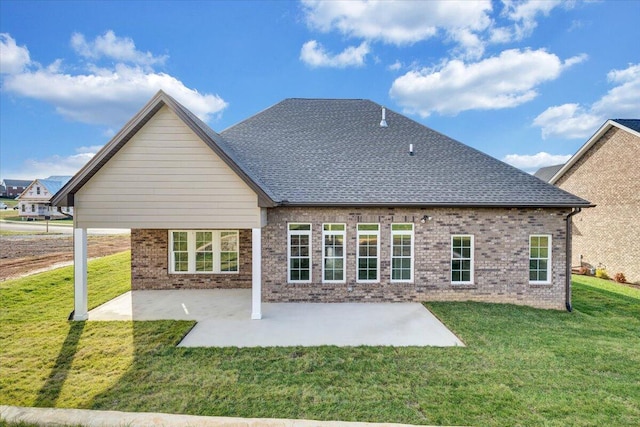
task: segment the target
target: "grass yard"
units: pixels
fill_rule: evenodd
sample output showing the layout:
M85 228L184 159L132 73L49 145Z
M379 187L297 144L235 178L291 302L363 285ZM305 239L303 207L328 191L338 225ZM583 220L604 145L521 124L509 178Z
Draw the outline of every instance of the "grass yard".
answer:
M0 404L28 406L56 406L131 411L153 411L202 415L392 422L427 424L500 426L529 425L622 426L638 424L640 410L640 291L594 278L574 277L574 313L495 304L469 303L428 303L428 307L463 339L467 348L316 347L312 348L216 349L178 348L174 346L192 326L191 322L66 322L72 303L72 268L67 268L1 284L2 306L0 317ZM90 263L90 306L95 306L128 289L128 254L107 257Z

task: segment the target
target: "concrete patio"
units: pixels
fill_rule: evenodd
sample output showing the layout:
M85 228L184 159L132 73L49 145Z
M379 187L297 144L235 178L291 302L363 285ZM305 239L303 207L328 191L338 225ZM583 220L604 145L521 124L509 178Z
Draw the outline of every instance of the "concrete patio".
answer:
M247 347L335 345L340 346L464 346L461 341L420 303L263 303L262 308L263 320L251 320L251 289L218 289L213 290L186 290L134 291L126 293L89 312L89 321L134 320L138 321L171 319L178 320L194 320L198 322L178 346L184 347Z

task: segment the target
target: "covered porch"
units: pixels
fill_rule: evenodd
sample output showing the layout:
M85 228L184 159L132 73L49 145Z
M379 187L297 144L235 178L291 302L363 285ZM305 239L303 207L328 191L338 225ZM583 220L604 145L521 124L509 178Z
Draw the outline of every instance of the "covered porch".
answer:
M248 295L247 304L234 304L234 309L239 310L238 315L255 320L262 320L262 235L261 228L251 228L251 289L228 289L228 291L243 291L241 295ZM93 320L89 318L88 306L87 251L87 228L76 227L74 229L74 308L72 320L77 321ZM175 310L171 303L175 299L180 300L179 295L189 292L189 288L178 290L138 291L132 291L135 295L154 296L154 301L147 301L147 304L137 303L134 311L132 301L128 306L128 320L155 320L146 317L162 316L161 302L167 304L165 315L170 316L163 318L175 319ZM147 306L152 308L153 314L148 314L144 311ZM207 295L206 290L199 290ZM119 319L101 319L105 320L121 320ZM130 300L132 292L128 292ZM223 291L221 288L215 291Z

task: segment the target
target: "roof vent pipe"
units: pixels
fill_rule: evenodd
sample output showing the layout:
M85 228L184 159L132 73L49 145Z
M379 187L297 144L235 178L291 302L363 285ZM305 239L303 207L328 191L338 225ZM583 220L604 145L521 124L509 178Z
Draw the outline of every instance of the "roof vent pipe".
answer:
M388 127L386 120L386 111L385 107L382 107L382 113L381 111L382 117L380 123L380 127Z
M414 149L413 144L409 144L409 155L412 156L414 155Z

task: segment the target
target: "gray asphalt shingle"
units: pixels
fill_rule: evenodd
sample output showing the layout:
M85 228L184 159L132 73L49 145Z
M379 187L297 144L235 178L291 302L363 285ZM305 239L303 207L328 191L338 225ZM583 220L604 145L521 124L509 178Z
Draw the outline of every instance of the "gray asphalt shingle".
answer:
M534 176L548 183L554 175L565 165L563 164L554 165L540 168L534 174Z
M218 137L219 146L230 153L230 157L278 203L287 202L292 205L462 205L485 206L588 206L588 202L564 191L390 110L386 110L387 127L380 127L381 106L368 100L348 99L287 99L217 134L199 121L204 130ZM413 144L415 155L409 156L409 144Z

